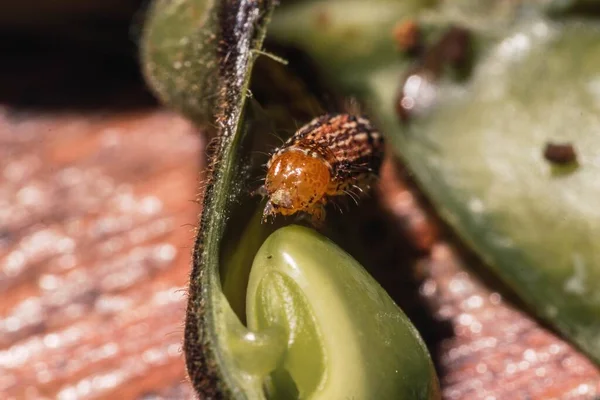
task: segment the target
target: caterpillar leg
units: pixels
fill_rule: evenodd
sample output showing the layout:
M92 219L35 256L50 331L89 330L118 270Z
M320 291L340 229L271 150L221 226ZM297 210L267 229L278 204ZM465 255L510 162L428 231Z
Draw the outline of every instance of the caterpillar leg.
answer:
M311 215L310 221L312 225L316 228L320 228L323 227L326 215L325 206L323 203L319 203L314 206L307 212Z
M251 191L250 194L252 197L257 196L265 197L269 194L268 193L265 186L266 185L262 185L260 186L254 190Z
M269 218L273 219L275 212L274 208L271 202L267 200L267 202L264 209L262 217L262 223L266 223L268 222Z

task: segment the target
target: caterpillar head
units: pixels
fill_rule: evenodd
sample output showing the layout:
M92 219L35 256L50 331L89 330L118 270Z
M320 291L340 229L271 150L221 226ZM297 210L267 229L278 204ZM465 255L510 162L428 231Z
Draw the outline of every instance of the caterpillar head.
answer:
M263 214L265 219L270 215L280 214L285 215L290 215L301 211L310 213L314 206L322 202L327 193L331 178L330 168L322 158L300 151L289 150L275 156L269 163L264 187L268 200Z

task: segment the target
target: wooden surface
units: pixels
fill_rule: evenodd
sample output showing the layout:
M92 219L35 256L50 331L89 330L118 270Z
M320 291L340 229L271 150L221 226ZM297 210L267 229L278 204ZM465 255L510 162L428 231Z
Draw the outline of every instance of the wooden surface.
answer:
M86 46L55 45L40 54L36 39L5 47L0 79L0 399L184 399L192 397L180 350L193 231L199 210L195 200L204 160L203 137L189 122L155 105L141 87L133 60L117 55L109 60ZM465 254L456 250L444 229L436 222L398 166L387 161L378 191L391 218L387 220L402 234L384 239L382 266L389 272L385 284L387 289L414 290L412 301L402 305L428 342L439 372L445 399L592 399L600 393L600 372L587 359L507 299L506 293L477 273L464 269Z
M3 399L74 398L156 398L183 398L191 393L185 377L181 348L182 324L185 306L185 293L193 231L199 209L194 201L201 163L202 139L186 121L166 111L154 110L120 114L115 112L16 115L4 107L0 112L0 280L0 389Z

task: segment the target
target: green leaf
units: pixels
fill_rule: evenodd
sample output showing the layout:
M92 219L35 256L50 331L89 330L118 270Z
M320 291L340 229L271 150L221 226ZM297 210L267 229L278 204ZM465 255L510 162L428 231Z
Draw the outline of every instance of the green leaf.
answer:
M149 8L144 31L144 35L141 45L141 53L143 70L152 90L162 101L201 124L212 122L218 98L219 82L216 78L219 73L219 63L216 58L219 48L220 32L218 11L221 7L216 0L193 0L183 1L155 0Z
M558 16L568 14L578 14L583 16L597 14L600 12L600 1L596 0L544 0L542 3L550 15Z
M556 23L536 21L514 32L492 49L477 68L466 92L449 89L441 94L439 109L430 117L417 122L409 132L398 133L406 138L395 143L410 162L411 167L443 216L500 277L540 316L549 321L561 332L596 360L600 362L600 290L592 283L600 279L600 241L593 239L600 236L600 214L597 205L600 194L600 165L597 161L600 136L595 133L600 120L600 92L598 88L600 29L593 23L572 22ZM579 167L561 172L542 157L546 142L572 143L578 153ZM385 126L392 130L398 124L388 106ZM380 104L392 102L389 96L379 98Z
M368 96L370 80L377 71L393 70L400 75L414 59L398 51L394 42L393 29L396 24L409 20L417 22L426 42L434 41L452 24L460 24L478 33L475 37L478 48L487 45L492 40L505 34L505 29L513 23L515 17L522 11L511 2L491 0L475 0L443 1L436 8L431 5L436 3L431 1L408 0L404 1L382 0L367 2L360 0L314 0L293 3L289 6L278 9L270 25L270 39L280 44L296 46L313 58L328 82L334 85L337 90L347 94ZM400 76L388 83L390 90L394 90L400 84Z

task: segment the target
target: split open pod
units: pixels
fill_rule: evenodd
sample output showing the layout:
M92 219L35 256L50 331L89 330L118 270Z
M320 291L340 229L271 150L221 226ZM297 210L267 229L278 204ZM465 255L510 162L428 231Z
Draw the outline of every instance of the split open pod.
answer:
M311 86L299 73L259 54L274 4L269 1L210 1L190 0L177 2L157 0L151 7L146 25L142 52L146 75L154 90L163 101L213 132L203 205L191 269L184 347L189 376L200 398L271 399L435 399L440 397L437 378L429 354L416 329L390 297L354 258L335 243L310 227L294 225L291 218L277 218L274 224L261 223L263 200L251 194L264 174L264 154L281 141L272 134L292 133L297 121L306 122L317 113L329 111ZM329 217L323 230L337 236L346 234Z

